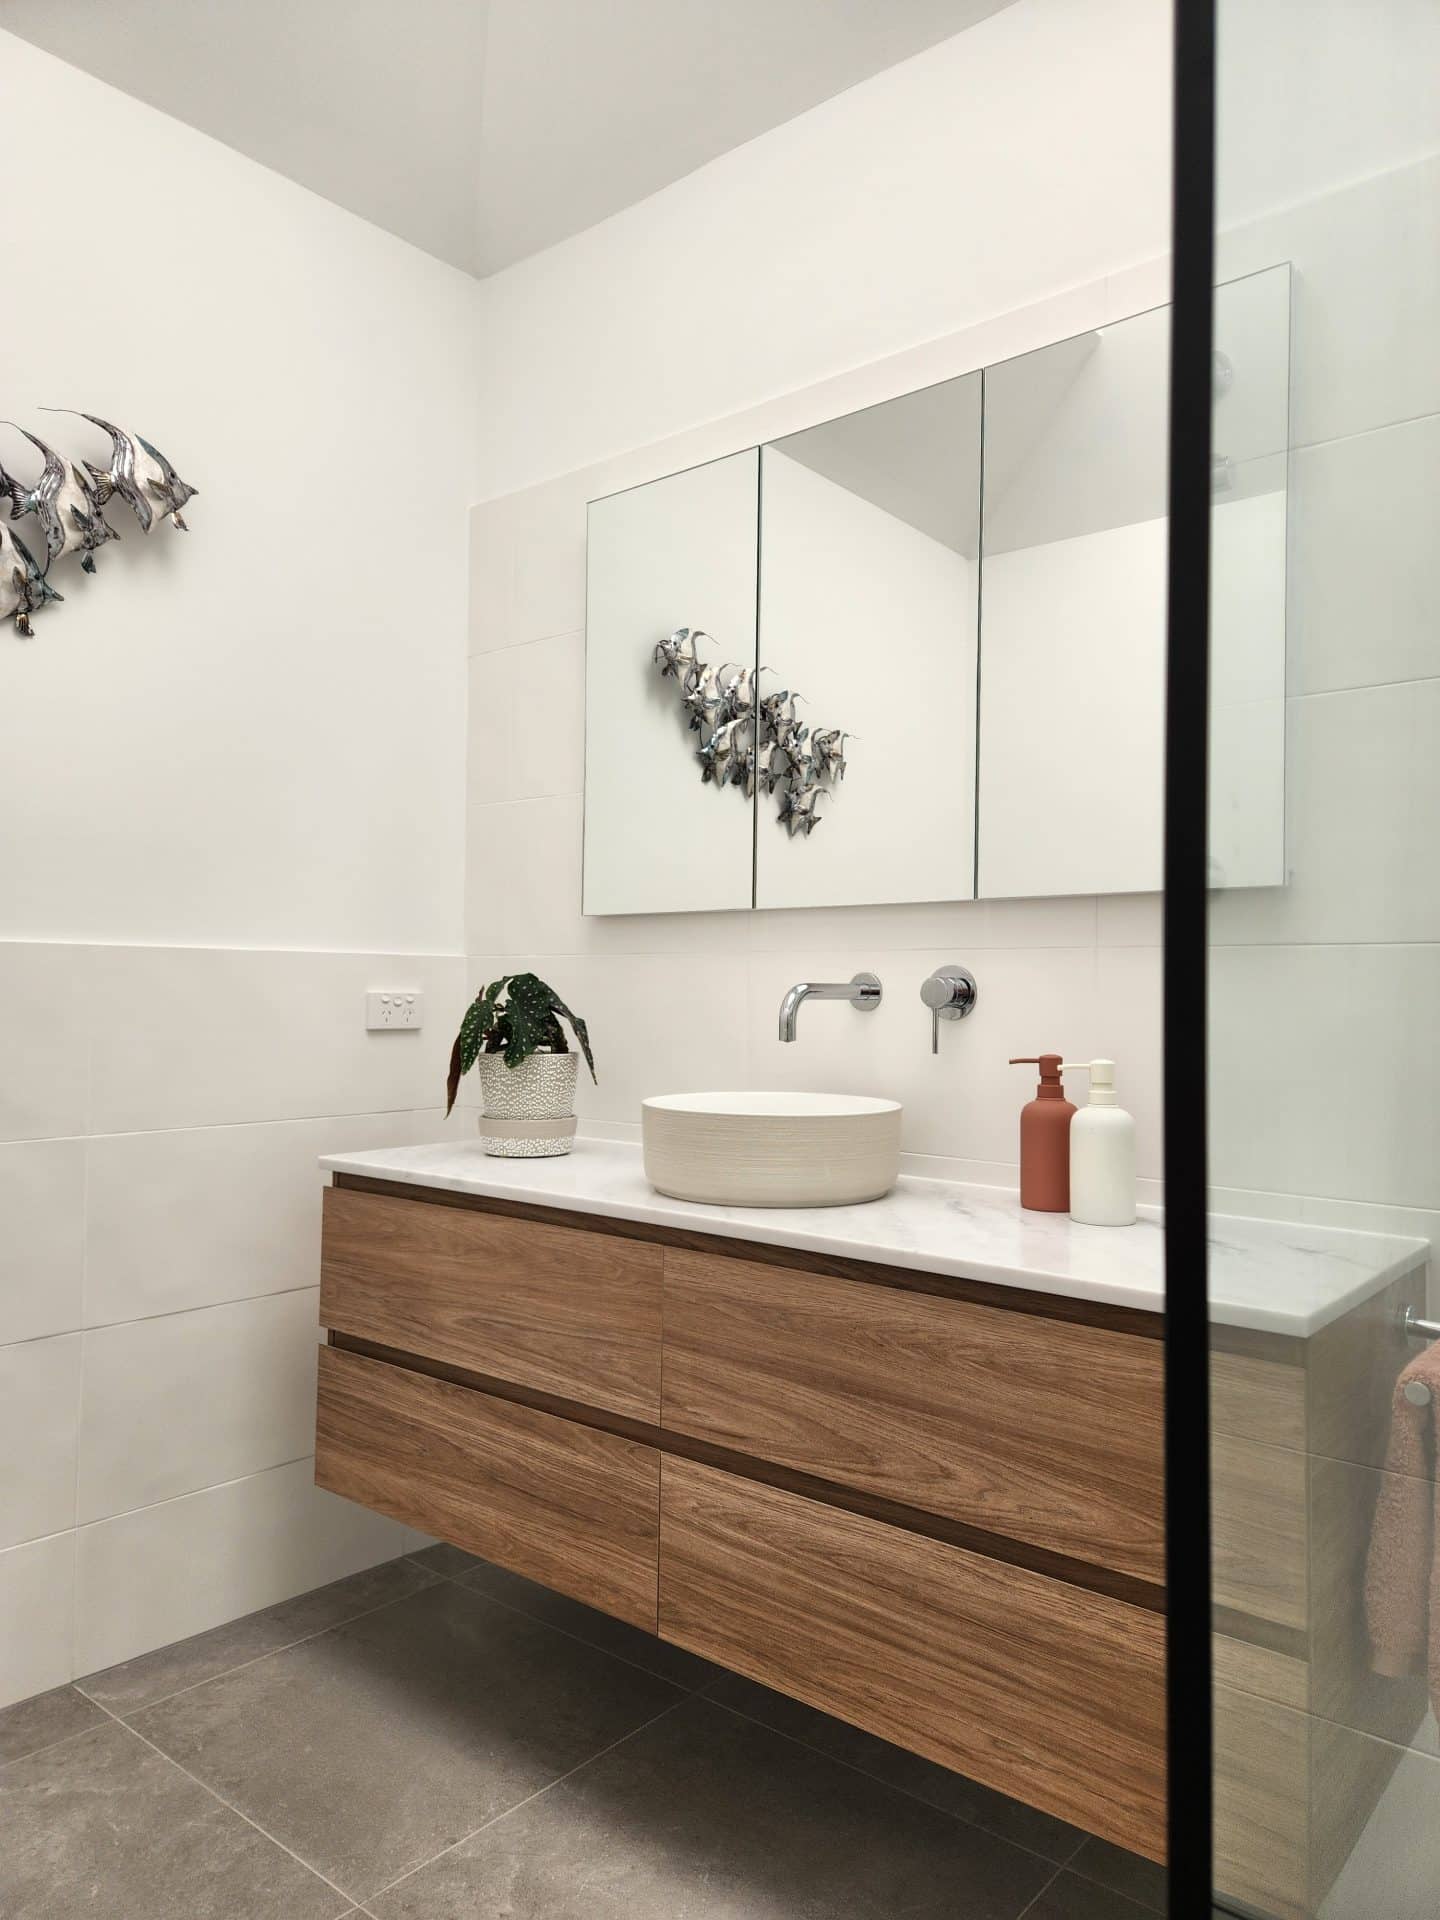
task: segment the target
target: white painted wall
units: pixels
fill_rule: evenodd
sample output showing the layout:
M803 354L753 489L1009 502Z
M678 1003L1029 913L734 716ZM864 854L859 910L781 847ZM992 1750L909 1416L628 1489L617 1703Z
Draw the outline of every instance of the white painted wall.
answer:
M463 848L463 711L455 697L455 665L464 615L465 510L476 478L471 434L474 282L235 153L9 36L0 41L0 114L17 151L45 157L43 190L16 194L5 218L16 273L0 339L2 411L98 459L108 444L92 427L34 411L43 404L81 407L130 424L160 446L199 490L186 539L164 526L147 540L113 508L122 541L103 550L94 580L67 569L64 607L52 608L29 646L2 636L0 677L0 937L427 952L457 947ZM29 475L32 457L20 437L0 427L0 460Z
M0 412L30 420L38 403L77 405L134 423L199 486L188 539L164 527L147 542L113 505L124 543L105 547L93 581L71 567L33 642L0 631L0 1630L0 1703L22 1697L389 1557L415 1536L313 1488L311 1461L320 1151L437 1135L449 1023L461 1003L465 506L472 493L473 283L318 198L8 36L0 35L0 118L35 172L6 201L9 291L0 342ZM385 984L425 988L430 1018L421 1034L365 1035L363 992ZM29 474L22 441L0 428L0 459ZM78 451L90 430L53 422Z

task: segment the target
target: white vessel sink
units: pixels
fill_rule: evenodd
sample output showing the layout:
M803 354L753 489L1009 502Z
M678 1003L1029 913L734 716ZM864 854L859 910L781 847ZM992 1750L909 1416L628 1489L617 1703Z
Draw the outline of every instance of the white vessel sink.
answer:
M730 1206L812 1207L854 1204L879 1198L891 1189L898 1175L902 1108L898 1102L876 1098L818 1093L744 1092L702 1092L651 1097L642 1102L642 1132L645 1172L652 1185L663 1194L687 1200Z

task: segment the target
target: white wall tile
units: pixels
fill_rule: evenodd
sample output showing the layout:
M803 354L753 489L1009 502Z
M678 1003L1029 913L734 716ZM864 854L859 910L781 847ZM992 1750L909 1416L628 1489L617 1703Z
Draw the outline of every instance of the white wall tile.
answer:
M1440 872L1434 860L1434 827L1440 815L1440 678L1426 681L1306 697L1290 701L1287 746L1287 827L1289 883L1286 887L1211 894L1211 942L1420 942L1440 940Z
M68 1531L0 1552L0 1707L61 1685L75 1676L72 1661L75 1615L75 1534Z
M1084 1057L1114 1058L1117 1064L1117 1091L1120 1105L1134 1116L1136 1124L1137 1175L1141 1178L1159 1181L1163 1175L1162 1097L1164 1056L1163 1041L1162 950L1156 945L1102 947L1097 955L1094 1055ZM1079 1107L1089 1098L1089 1077L1081 1071L1066 1077L1067 1096ZM1197 1055L1194 1068L1197 1079L1203 1068Z
M93 1056L92 1131L103 1133L431 1106L443 1081L452 1023L463 989L463 961L446 957L122 947L94 949L89 1003ZM363 996L368 988L414 985L427 992L427 1022L420 1032L366 1033Z
M1440 250L1435 243L1435 210L1440 157L1433 156L1299 203L1221 237L1218 254L1222 279L1288 260L1295 266L1291 437L1297 447L1361 432L1440 410L1440 364L1432 348L1440 312Z
M79 1529L76 1535L76 1675L86 1675L409 1551L419 1537L412 1530L314 1488L312 1461L302 1461Z
M510 669L509 798L523 799L583 792L585 741L584 681L585 642L583 628L515 647L507 657Z
M82 1140L70 1139L0 1145L0 1342L29 1340L77 1328L81 1323L84 1250L85 1148Z
M763 909L744 916L751 951L791 951L808 945L847 948L866 944L889 951L952 946L955 960L964 961L967 953L995 947L1033 946L1070 948L1094 942L1097 904L1092 896L1047 899L1043 898L799 909Z
M466 947L471 953L502 952L528 967L534 954L743 954L748 936L749 912L681 913L662 915L585 916L581 912L583 798L577 793L472 809L471 815ZM663 822L646 822L644 830L663 831Z
M1097 902L1097 941L1100 946L1157 946L1163 943L1164 910L1162 893L1102 896Z
M1440 1167L1433 1149L1440 1117L1430 1064L1440 1051L1440 946L1222 946L1211 953L1211 1177L1220 1186L1370 1201L1426 1209L1440 1206Z
M510 646L514 592L517 516L512 497L482 503L472 508L470 518L469 650L472 655Z
M581 801L576 795L508 803L471 810L470 896L467 905L467 947L473 951L561 954L580 951L584 926L580 917Z
M468 665L467 809L511 798L509 755L511 648L471 654Z
M679 967L666 955L589 955L579 959L543 958L533 964L588 1021L600 1085L594 1087L581 1066L576 1110L586 1124L594 1120L638 1123L641 1100L652 1093L710 1087L736 1087L746 1085L746 1009L743 962L724 956L696 956Z
M89 1080L88 1029L86 999L91 949L79 946L36 943L0 942L0 1003L5 1009L4 1070L0 1075L0 1141L76 1134L85 1131Z
M81 1335L73 1333L0 1348L0 1513L0 1549L73 1527L76 1509L76 1429L80 1390Z
M81 1409L78 1517L84 1524L296 1460L313 1450L318 1285L303 1290L86 1331Z
M319 1273L321 1178L316 1162L320 1154L441 1138L446 1128L439 1108L418 1111L95 1137L86 1144L89 1195L85 1226L84 1324L94 1326L311 1286ZM447 1026L459 1025L459 996L454 1006L436 1012L438 1027L448 1046ZM443 1100L443 1076L430 1093Z
M802 949L789 954L756 954L750 961L751 1085L856 1092L900 1099L906 1108L901 1140L907 1152L1011 1166L1018 1157L1018 1114L1034 1091L1035 1069L1009 1067L1009 1057L1053 1050L1088 1058L1096 1052L1095 953L1092 946L1069 951L989 950L974 968L980 993L975 1012L960 1023L942 1023L939 1056L931 1054L931 1021L918 995L921 982L937 966L958 956L950 949L882 953L865 949ZM812 1002L801 1008L796 1042L780 1043L777 1033L778 1008L785 990L798 979L844 980L862 968L878 973L886 993L878 1011L860 1014L844 1003Z
M585 624L586 565L586 505L589 495L588 476L577 472L534 489L518 498L519 520L516 536L511 638L517 644L580 630Z
M1300 693L1429 677L1440 673L1440 637L1433 611L1440 602L1440 543L1434 539L1434 502L1440 495L1440 416L1431 416L1298 450L1292 458L1288 502L1291 556L1288 579L1289 690Z

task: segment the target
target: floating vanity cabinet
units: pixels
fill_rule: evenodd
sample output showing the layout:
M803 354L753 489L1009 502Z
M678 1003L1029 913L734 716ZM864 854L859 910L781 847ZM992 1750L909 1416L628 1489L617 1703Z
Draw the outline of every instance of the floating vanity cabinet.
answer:
M1161 1858L1164 1823L1161 1357L1158 1315L982 1283L340 1172L326 1196L320 1309L330 1342L321 1355L316 1454L318 1484L542 1582L1129 1849Z

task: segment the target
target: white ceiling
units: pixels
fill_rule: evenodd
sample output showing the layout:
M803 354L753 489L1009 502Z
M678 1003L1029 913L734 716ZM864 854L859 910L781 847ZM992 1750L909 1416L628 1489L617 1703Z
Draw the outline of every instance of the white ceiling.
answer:
M1013 0L399 0L79 0L0 0L0 25L458 266L483 275L573 234L871 75L1000 11Z

